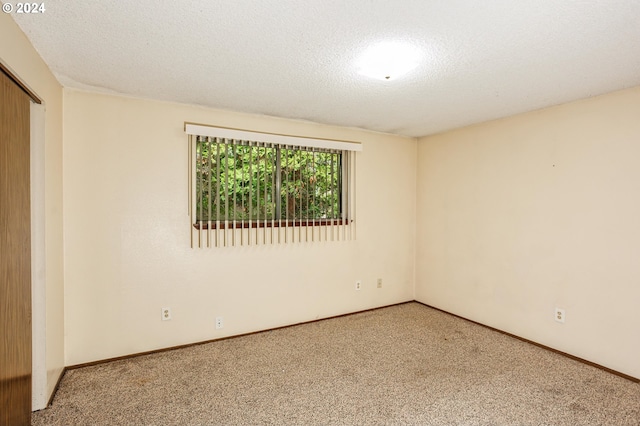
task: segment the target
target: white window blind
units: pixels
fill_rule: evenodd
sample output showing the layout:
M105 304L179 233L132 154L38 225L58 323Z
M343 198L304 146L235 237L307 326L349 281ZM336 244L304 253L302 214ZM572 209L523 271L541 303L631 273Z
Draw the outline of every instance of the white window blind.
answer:
M356 236L355 213L355 191L356 151L362 150L361 144L353 142L306 138L198 125L186 124L185 129L189 137L189 202L191 247L212 247L352 240Z

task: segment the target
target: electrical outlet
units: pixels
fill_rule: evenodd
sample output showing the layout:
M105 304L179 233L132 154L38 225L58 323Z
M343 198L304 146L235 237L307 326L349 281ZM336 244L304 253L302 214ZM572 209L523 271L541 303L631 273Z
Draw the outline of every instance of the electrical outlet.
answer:
M216 317L216 320L215 325L216 329L222 329L223 327L223 317Z
M168 307L164 307L162 308L161 309L161 318L163 321L167 321L172 319L171 310L172 309Z
M555 321L559 322L560 323L565 323L565 317L566 319L565 310L560 308L555 308L555 313L554 317Z
M361 290L361 284L362 286L361 280L360 282L359 280L355 282L355 290Z
M377 281L377 288L382 288L382 278L378 278Z

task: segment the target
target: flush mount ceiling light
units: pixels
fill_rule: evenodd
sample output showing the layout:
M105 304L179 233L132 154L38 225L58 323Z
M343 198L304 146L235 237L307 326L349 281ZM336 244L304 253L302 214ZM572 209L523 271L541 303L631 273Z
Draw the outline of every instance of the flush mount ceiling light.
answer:
M365 76L381 80L385 80L396 79L406 74L417 66L421 57L420 51L415 47L407 43L395 42L384 42L370 46L362 55L359 59L357 64L359 73Z

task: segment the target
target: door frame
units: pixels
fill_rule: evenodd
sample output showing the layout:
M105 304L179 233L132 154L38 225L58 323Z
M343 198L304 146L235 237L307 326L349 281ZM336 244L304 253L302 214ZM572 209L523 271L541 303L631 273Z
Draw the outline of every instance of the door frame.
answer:
M30 182L31 214L31 251L32 339L32 411L46 408L48 401L46 349L46 286L45 217L45 105L31 102L30 109Z

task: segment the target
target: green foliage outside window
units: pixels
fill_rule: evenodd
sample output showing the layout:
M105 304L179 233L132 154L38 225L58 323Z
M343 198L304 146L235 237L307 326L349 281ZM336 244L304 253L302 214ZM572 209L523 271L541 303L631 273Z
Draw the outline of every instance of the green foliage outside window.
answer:
M212 141L198 141L196 153L196 216L198 221L251 220L257 221L286 220L316 220L339 219L341 215L342 155L340 151L299 148L243 142L238 144L216 142Z

